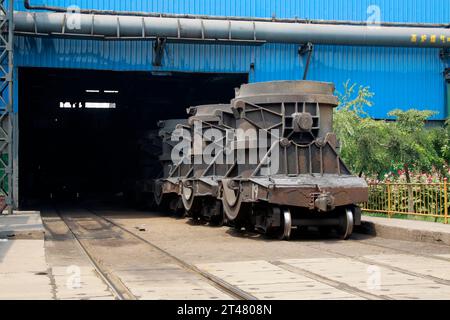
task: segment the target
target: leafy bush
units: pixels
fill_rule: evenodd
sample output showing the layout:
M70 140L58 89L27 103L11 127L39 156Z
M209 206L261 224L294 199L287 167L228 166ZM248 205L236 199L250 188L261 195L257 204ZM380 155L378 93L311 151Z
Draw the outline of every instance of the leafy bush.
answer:
M374 96L369 87L359 86L348 81L344 85L344 94L338 93L340 103L334 114L334 129L340 141L340 155L352 171L361 176L378 180L389 178L393 180L403 177L409 182L413 182L414 176L423 174L434 175L440 179L449 175L448 164L450 157L450 130L449 125L437 128L426 128L426 121L436 113L428 110L423 111L414 109L404 111L396 109L387 114L396 121L376 120L370 117L365 109L373 105L370 99Z

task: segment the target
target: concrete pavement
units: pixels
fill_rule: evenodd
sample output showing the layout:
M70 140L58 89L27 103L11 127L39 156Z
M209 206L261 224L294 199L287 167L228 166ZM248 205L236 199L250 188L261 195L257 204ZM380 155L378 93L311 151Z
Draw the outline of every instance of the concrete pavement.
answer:
M186 261L259 299L329 299L333 300L354 299L445 299L450 300L450 246L430 242L394 240L366 235L356 234L348 241L341 241L331 237L325 238L316 233L295 233L291 242L271 240L254 233L237 232L229 228L215 228L204 225L194 225L191 221L162 215L105 210L99 213L104 215L118 224L146 239L175 256ZM138 230L139 225L147 225L144 232Z
M48 223L44 225L39 212L19 212L11 216L0 216L0 281L1 285L0 300L23 300L74 299L113 299L114 297L103 282L88 259L64 226ZM54 254L55 250L60 254Z
M15 212L14 215L0 215L0 239L4 238L11 239L44 239L44 229L41 218L40 213L36 211L32 211L28 212Z
M403 219L387 218L363 216L362 220L363 224L358 230L361 232L384 238L433 243L440 243L450 245L450 225L440 223Z
M45 257L44 240L5 240L0 240L0 281L1 285L0 296L0 300L22 299L43 300L52 299L53 297L51 281L49 275L49 269Z
M188 220L161 214L123 210L99 210L98 213L189 264L258 299L319 299L323 300L386 299L450 299L450 248L445 239L450 230L448 225L416 221L364 217L365 227L371 226L378 236L356 234L348 241L340 241L332 237L324 238L315 233L295 233L292 242L271 240L254 233L238 232L226 227L212 227L195 224ZM43 220L37 213L27 213L14 216L0 216L0 228L4 238L0 240L0 299L115 299L114 295L66 225L55 212L48 211L43 214ZM93 246L95 254L136 297L142 299L226 299L230 297L181 268L169 258L107 223L79 217L77 234Z
M44 229L39 212L17 212L13 216L0 215L0 281L1 285L0 296L0 300L21 299L52 299L53 295L49 271L45 255Z

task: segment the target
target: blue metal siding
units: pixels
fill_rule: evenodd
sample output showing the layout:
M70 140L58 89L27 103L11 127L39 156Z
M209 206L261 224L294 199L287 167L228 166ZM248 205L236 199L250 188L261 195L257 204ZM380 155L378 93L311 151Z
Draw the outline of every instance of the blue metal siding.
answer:
M191 72L250 72L250 81L263 81L302 78L305 59L297 54L298 45L268 44L260 47L248 46L216 45L168 44L161 69L152 67L152 41L120 42L108 42L79 40L39 39L18 37L16 41L15 61L17 66L77 68L117 70L161 70ZM445 96L443 74L446 65L439 57L439 50L431 49L351 47L337 46L316 46L310 68L309 79L335 82L338 91L342 90L342 85L346 80L369 86L376 95L371 113L375 117L384 118L389 110L396 108L406 109L410 108L431 109L439 112L435 119L445 119ZM315 1L305 0L153 0L78 0L30 0L33 5L43 4L59 6L78 5L82 8L219 15L270 17L324 19L349 20L366 20L368 5L379 5L382 21L450 23L450 0L319 0ZM16 1L16 9L23 10L22 1ZM249 69L252 62L255 66L254 71Z
M420 22L449 23L450 5L449 0L313 0L187 0L30 0L32 5L67 6L76 5L82 8L87 9L121 10L174 13L218 15L258 17L270 17L275 16L281 18L296 18L343 20L367 20L367 7L374 5L380 6L381 12L381 20L387 21L410 22ZM23 1L16 0L15 8L23 10Z

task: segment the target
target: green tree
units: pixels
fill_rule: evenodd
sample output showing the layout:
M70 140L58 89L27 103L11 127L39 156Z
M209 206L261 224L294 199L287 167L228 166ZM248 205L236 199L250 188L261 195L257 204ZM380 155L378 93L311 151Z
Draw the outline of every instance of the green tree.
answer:
M446 163L447 165L450 161L450 120L447 120L444 127L433 130L433 139L435 148L440 154Z
M414 109L404 111L396 109L387 114L397 120L391 124L389 138L387 142L389 150L389 154L392 162L403 167L408 184L411 182L411 168L423 172L430 172L434 168L442 168L444 164L444 160L436 149L435 142L432 129L425 129L425 121L437 113L435 112L426 110L422 111Z
M425 124L428 119L437 113L427 110L423 111L412 109L405 111L396 109L387 114L397 120L391 124L391 133L388 140L389 150L391 161L403 167L407 182L411 184L411 170L417 170L421 172L431 172L432 168L442 168L444 163L440 155L436 150L433 141L432 130L425 129ZM412 185L408 185L408 212L414 212L414 197Z
M366 112L366 108L372 106L371 98L374 96L369 87L359 86L355 84L351 84L347 81L344 85L344 94L338 93L340 103L334 114L334 129L340 141L341 146L340 155L352 171L357 174L376 175L380 178L394 168L402 168L405 172L407 181L411 183L411 171L430 172L434 169L438 169L442 173L447 172L444 168L450 157L450 129L448 125L444 128L425 128L426 120L437 113L427 110L423 111L412 109L406 111L394 110L388 114L396 121L375 120Z
M352 171L360 175L377 173L377 175L389 169L389 165L385 164L388 160L388 155L383 141L386 141L388 133L387 123L383 121L377 121L371 118L365 110L366 107L372 107L371 99L374 95L368 87L358 86L355 84L350 85L348 80L344 85L344 94L338 93L340 103L334 114L334 130L340 141L341 148L340 153L344 161Z

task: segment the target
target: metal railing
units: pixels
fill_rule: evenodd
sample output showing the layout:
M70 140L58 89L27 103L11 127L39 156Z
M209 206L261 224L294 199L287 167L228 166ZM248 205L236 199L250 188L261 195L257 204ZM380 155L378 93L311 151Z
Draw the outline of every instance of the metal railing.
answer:
M435 183L393 183L389 182L375 183L369 183L369 202L362 204L363 212L370 213L378 213L385 214L391 217L394 215L406 215L428 217L433 217L436 221L441 220L448 225L448 183L446 178L443 182Z

